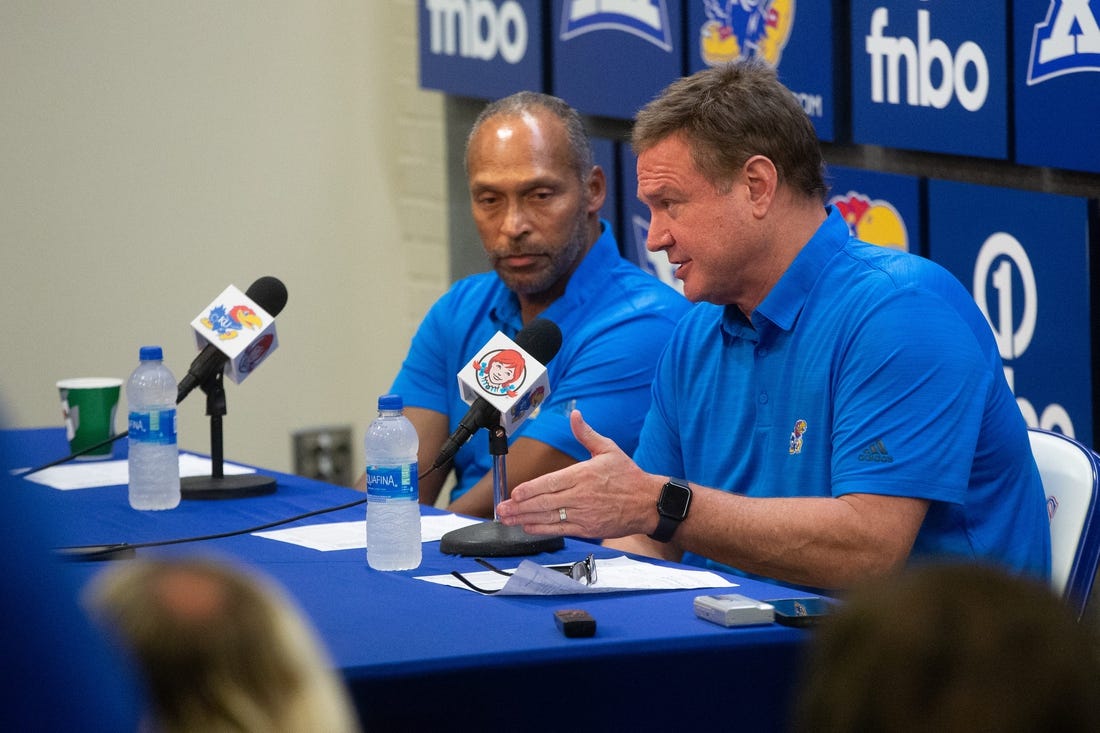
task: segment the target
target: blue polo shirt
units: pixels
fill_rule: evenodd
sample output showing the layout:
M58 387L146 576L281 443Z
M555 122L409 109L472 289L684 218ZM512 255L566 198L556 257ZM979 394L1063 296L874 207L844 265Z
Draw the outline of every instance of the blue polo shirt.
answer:
M677 321L691 305L672 288L622 258L608 224L601 221L603 232L570 278L564 294L539 316L558 324L563 338L560 350L547 366L551 396L509 438L523 436L543 442L581 461L590 455L572 436L568 418L571 408L578 407L595 430L612 439L628 453L634 450L649 402L655 364ZM456 376L498 330L513 339L522 327L519 300L492 271L460 279L432 306L416 332L406 358L391 390L403 396L405 404L447 414L451 432L470 408L461 398ZM457 453L454 461L457 483L452 492L452 500L465 492L492 469L486 430L480 430Z
M1026 426L1006 381L992 330L965 288L946 270L926 259L854 240L839 212L834 209L748 321L735 306L698 305L682 320L658 366L653 402L634 458L645 471L687 479L702 485L758 497L827 496L861 493L917 497L932 501L911 556L983 558L1045 579L1050 573L1049 525L1041 482L1030 449ZM686 561L722 567L704 558L689 556Z

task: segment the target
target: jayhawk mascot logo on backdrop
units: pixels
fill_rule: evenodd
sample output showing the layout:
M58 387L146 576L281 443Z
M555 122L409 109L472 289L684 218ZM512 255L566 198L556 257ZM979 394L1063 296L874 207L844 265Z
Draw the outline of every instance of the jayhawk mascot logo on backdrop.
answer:
M827 203L836 207L843 216L852 235L865 242L902 251L909 251L907 225L898 210L888 201L879 199L872 199L866 194L850 190L845 196L833 196Z
M717 66L740 58L761 57L773 66L778 66L783 51L790 37L793 24L796 0L703 0L707 20L700 30L700 50L703 62L711 66Z

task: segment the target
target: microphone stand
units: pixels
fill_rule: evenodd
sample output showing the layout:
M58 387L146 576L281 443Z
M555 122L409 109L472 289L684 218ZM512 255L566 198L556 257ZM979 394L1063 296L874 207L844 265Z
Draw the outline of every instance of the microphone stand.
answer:
M564 549L564 538L557 536L528 534L519 526L510 526L502 524L496 514L496 507L505 497L507 486L505 461L508 450L507 433L502 425L489 426L489 439L490 453L493 458L493 492L494 520L449 531L441 538L440 551L445 554L485 557L505 557L530 555Z
M273 493L276 487L276 479L260 474L224 475L223 440L222 418L227 412L225 392L223 382L223 372L219 369L199 385L206 396L206 413L210 418L211 459L212 465L210 476L184 477L181 481L181 496L185 499L215 499L257 496Z

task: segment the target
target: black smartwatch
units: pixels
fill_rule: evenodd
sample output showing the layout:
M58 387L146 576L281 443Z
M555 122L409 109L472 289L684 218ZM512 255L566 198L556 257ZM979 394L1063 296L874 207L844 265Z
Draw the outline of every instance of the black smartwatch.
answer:
M649 537L660 542L669 542L680 524L687 516L692 498L692 491L686 481L674 478L670 478L664 485L656 504L659 517L657 528Z

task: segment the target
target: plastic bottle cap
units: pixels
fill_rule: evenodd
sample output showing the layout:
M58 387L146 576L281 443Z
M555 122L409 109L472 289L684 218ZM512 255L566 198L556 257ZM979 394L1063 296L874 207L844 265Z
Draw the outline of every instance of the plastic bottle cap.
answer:
M394 394L387 394L385 395L381 395L378 399L378 410L393 411L403 410L403 401L401 396Z
M142 346L139 351L139 361L163 360L163 354L162 347L158 346Z

